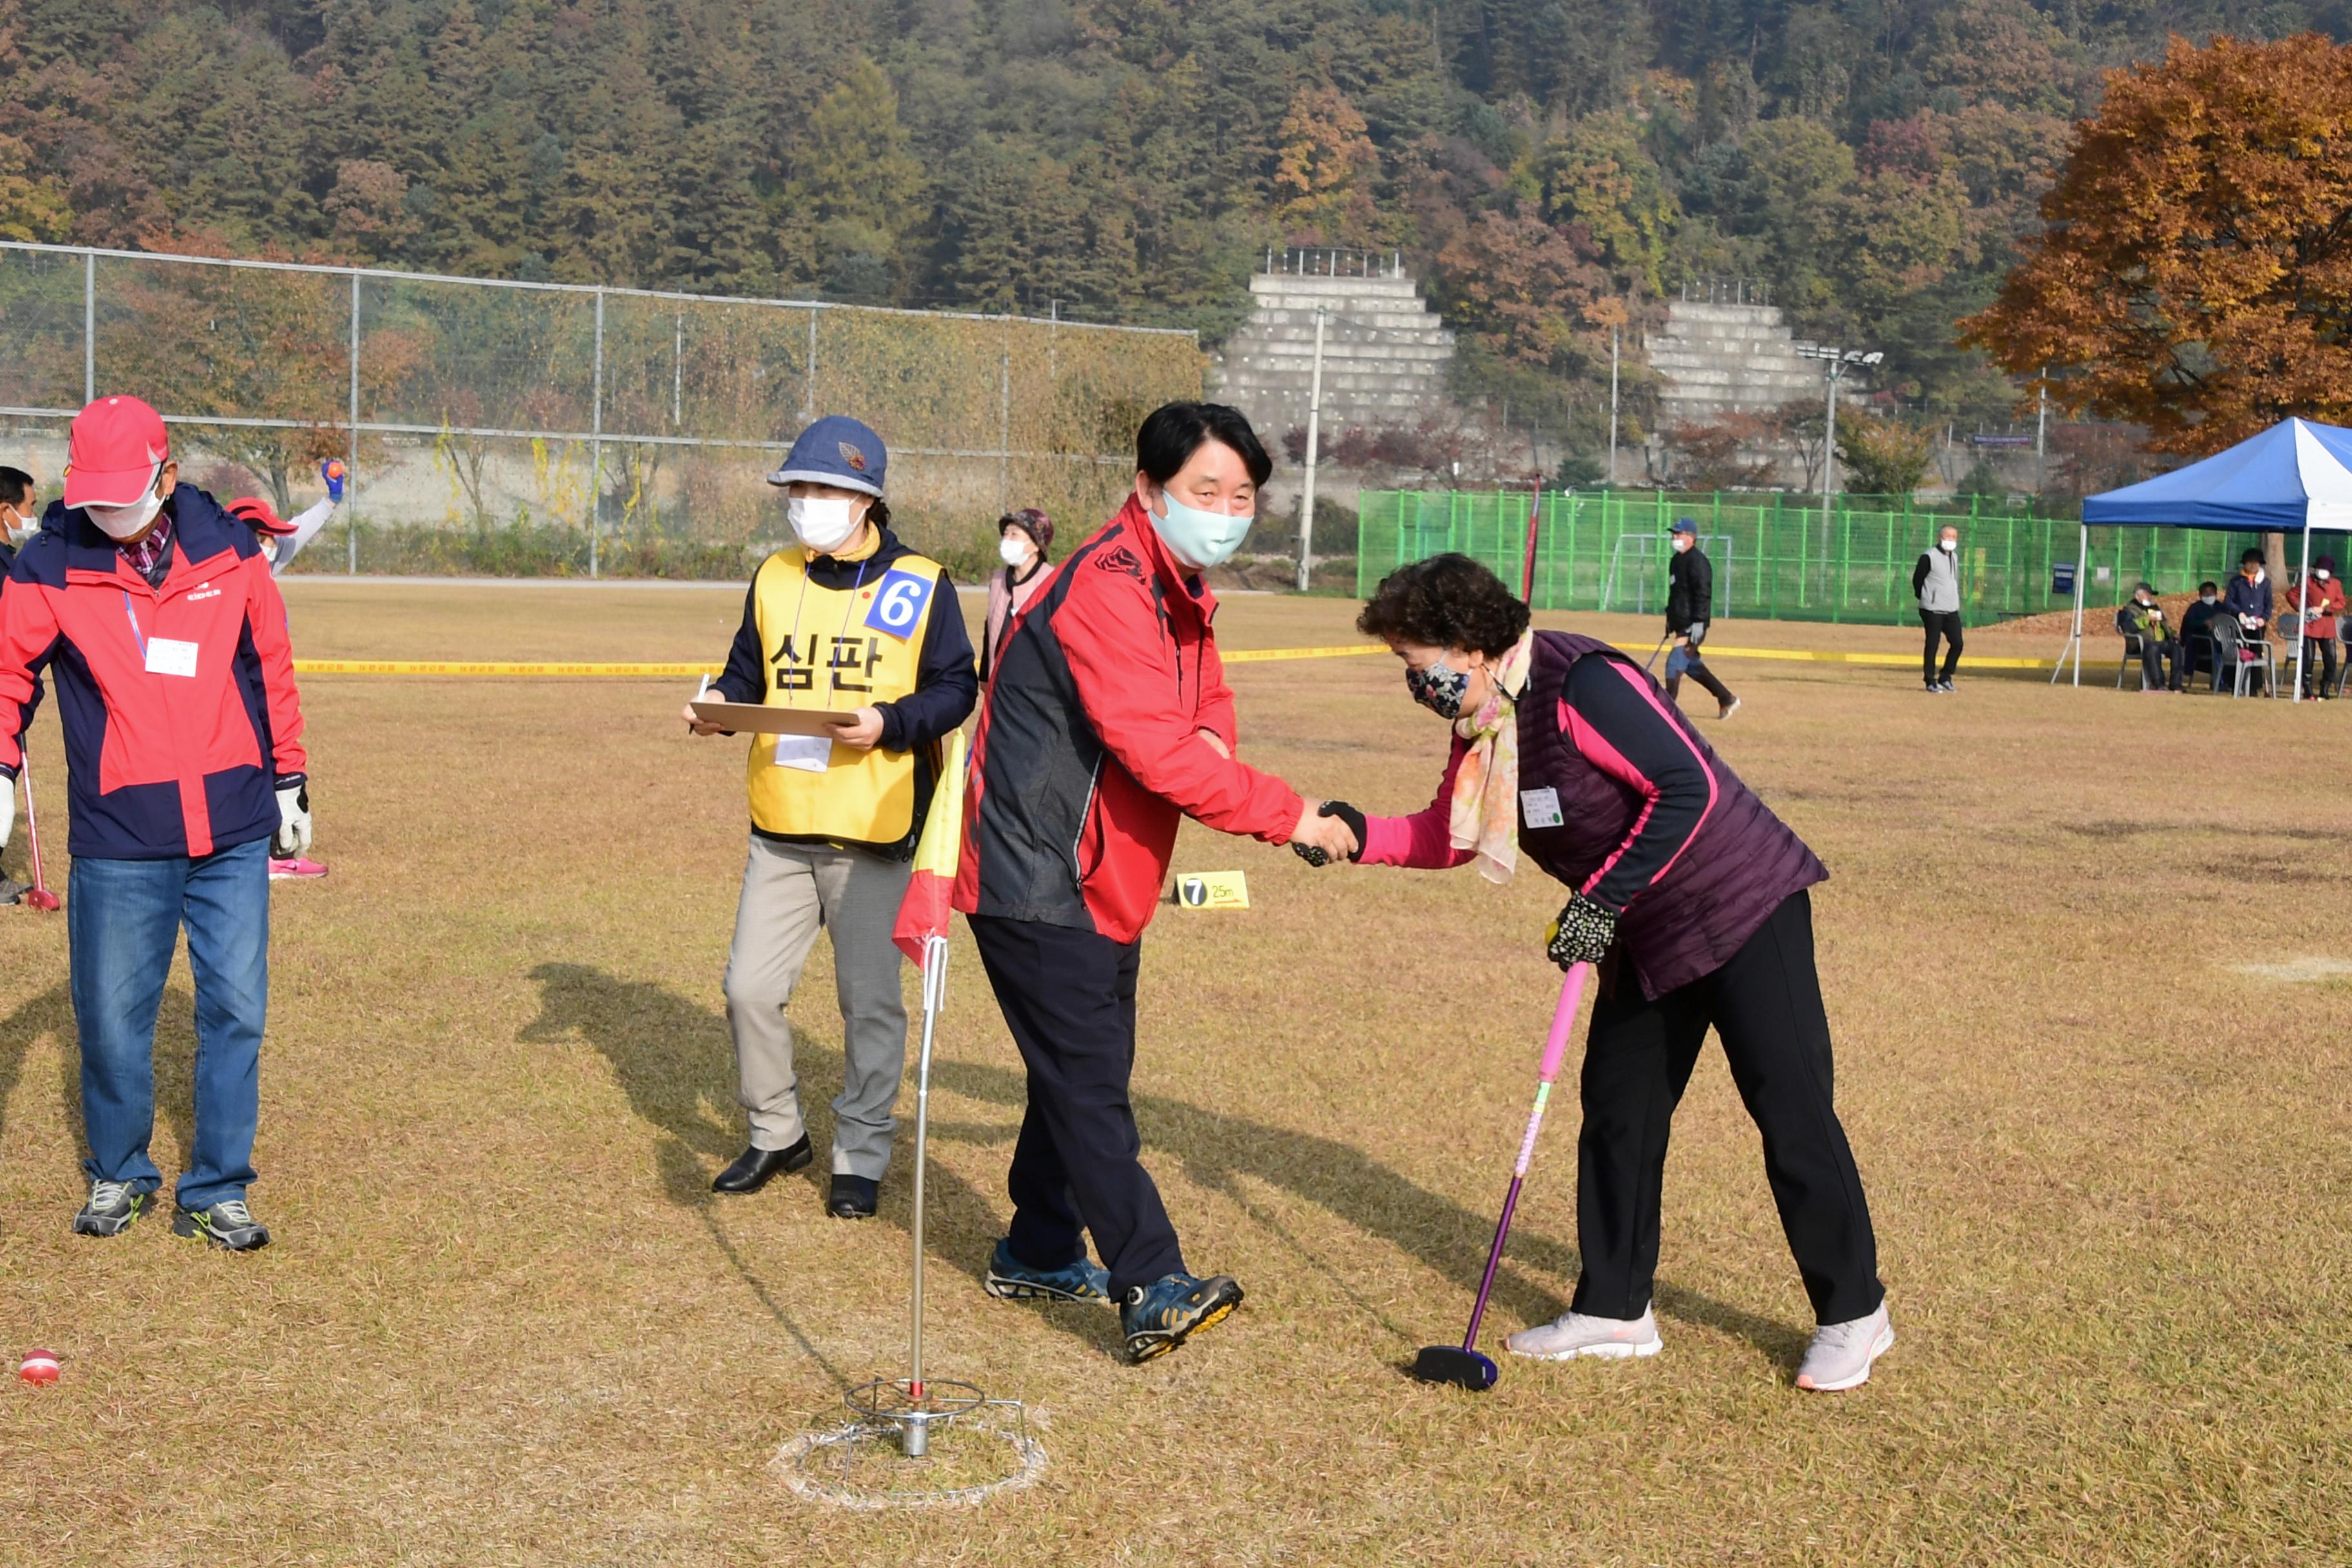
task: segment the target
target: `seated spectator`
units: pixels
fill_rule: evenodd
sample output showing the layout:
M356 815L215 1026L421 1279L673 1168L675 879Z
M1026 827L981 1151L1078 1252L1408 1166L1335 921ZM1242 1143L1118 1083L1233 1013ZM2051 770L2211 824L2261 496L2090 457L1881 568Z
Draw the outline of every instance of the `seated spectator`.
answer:
M2186 610L2178 634L2183 645L2182 663L2186 678L2192 679L2201 671L2214 674L2216 664L2210 621L2221 612L2219 584L2210 580L2199 584L2199 600Z
M2158 692L2166 689L2166 660L2169 658L2171 673L2169 689L2176 693L2183 690L2182 646L2171 632L2153 585L2144 581L2137 585L2133 599L2118 615L2118 626L2139 636L2143 673L2143 692Z
M2265 641L2274 612L2273 589L2264 571L2263 551L2250 547L2243 552L2240 574L2233 577L2223 595L2222 609L2234 617L2248 644ZM2261 648L2249 648L2239 653L2242 662L2259 663L2263 657Z
M2313 562L2309 581L2297 581L2293 589L2296 609L2307 618L2304 634L2307 641L2305 661L2305 694L2328 699L2336 681L2337 619L2346 610L2346 595L2331 555L2322 554ZM2317 686L2315 693L2309 684L2315 667Z

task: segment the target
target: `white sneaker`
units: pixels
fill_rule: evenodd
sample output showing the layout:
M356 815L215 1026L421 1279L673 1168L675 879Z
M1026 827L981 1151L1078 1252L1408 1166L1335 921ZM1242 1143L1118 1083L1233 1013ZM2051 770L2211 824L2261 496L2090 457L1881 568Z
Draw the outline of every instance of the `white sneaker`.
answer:
M1736 714L1743 705L1741 698L1735 696L1727 702L1719 704L1718 720L1727 720Z
M1895 1341L1885 1303L1867 1317L1819 1327L1801 1364L1796 1380L1798 1388L1816 1392L1833 1392L1852 1389L1868 1382L1873 1363L1891 1348Z
M1566 1311L1551 1322L1518 1331L1508 1337L1507 1346L1514 1354L1542 1359L1564 1360L1582 1356L1617 1359L1654 1356L1663 1347L1652 1310L1647 1310L1636 1320L1620 1320Z

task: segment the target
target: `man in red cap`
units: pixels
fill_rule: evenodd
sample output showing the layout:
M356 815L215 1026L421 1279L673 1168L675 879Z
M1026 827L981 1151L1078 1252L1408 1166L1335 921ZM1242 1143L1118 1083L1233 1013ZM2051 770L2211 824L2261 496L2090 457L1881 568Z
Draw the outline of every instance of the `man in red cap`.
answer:
M245 1202L258 1110L257 1061L266 1016L269 852L299 855L311 838L299 710L282 602L252 529L179 477L162 417L135 397L92 402L72 422L63 496L19 554L0 600L0 775L13 777L22 765L21 736L41 669L53 668L67 752L73 864L67 900L71 993L79 1039L89 1194L72 1228L103 1237L127 1230L162 1183L152 1158L153 1030L179 932L185 926L195 993L194 1139L176 1194L173 1234L245 1251L269 1240ZM0 809L0 845L13 826L13 793Z

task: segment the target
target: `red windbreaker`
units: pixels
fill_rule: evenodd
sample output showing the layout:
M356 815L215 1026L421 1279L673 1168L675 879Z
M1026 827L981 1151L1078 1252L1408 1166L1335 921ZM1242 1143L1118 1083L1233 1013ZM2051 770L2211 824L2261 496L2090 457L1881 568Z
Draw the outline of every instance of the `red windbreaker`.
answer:
M1198 733L1205 729L1235 746L1235 711L1213 641L1214 595L1171 558L1140 506L1131 498L1117 517L1077 548L1013 623L992 671L976 731L954 907L964 911L1093 931L1122 943L1135 940L1154 914L1182 816L1220 830L1286 844L1305 803L1283 780L1222 755Z
M170 561L161 587L152 586L79 511L54 502L0 591L0 774L13 779L22 763L21 733L33 710L40 671L50 669L65 736L71 822L68 848L76 858L140 859L200 857L273 834L279 826L275 790L303 780L306 763L284 604L250 525L227 515L204 491L182 483L168 500L174 522Z

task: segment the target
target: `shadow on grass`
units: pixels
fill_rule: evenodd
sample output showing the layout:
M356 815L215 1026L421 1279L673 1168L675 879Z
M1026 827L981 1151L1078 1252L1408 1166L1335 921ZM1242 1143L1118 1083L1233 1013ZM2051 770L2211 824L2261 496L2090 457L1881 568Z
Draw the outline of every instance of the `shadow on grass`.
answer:
M0 1021L0 1130L5 1130L5 1118L19 1083L26 1060L37 1040L51 1035L58 1040L60 1067L58 1090L65 1119L77 1140L83 1138L79 1104L78 1038L68 986L61 984L26 1002Z
M1346 1142L1237 1117L1169 1096L1137 1094L1133 1102L1148 1146L1180 1159L1189 1178L1234 1202L1370 1318L1408 1345L1427 1337L1432 1326L1400 1326L1354 1288L1345 1268L1326 1260L1252 1196L1250 1182L1282 1189L1391 1244L1465 1289L1464 1312L1483 1272L1496 1219L1428 1190ZM723 1018L656 984L621 980L590 966L551 963L531 972L545 990L541 1014L518 1037L550 1044L577 1033L608 1058L638 1113L664 1131L663 1169L671 1201L709 1211L708 1173L698 1153L730 1158L741 1142L706 1111L712 1092L733 1081L732 1053ZM1580 1268L1573 1246L1518 1226L1496 1283L1492 1305L1536 1323L1567 1310L1565 1299L1528 1269L1572 1280ZM932 1077L937 1087L1011 1112L1004 1123L934 1121L930 1133L940 1142L1010 1145L1026 1104L1026 1083L1017 1071L936 1058ZM1746 1340L1776 1363L1793 1368L1810 1332L1691 1290L1660 1283L1655 1300L1660 1312ZM969 1184L934 1164L927 1181L934 1237L990 1237L998 1233L993 1210ZM911 1220L905 1182L886 1184L882 1217L905 1229ZM1064 1312L1047 1312L1048 1322L1094 1342L1116 1342L1108 1313L1088 1332ZM966 1256L943 1258L979 1281L986 1277L985 1249L971 1247ZM781 1321L789 1321L714 1227L713 1237Z
M605 1057L637 1115L661 1131L656 1152L665 1194L673 1204L695 1212L732 1268L787 1332L845 1390L850 1384L798 1327L769 1286L717 1224L716 1204L761 1201L714 1195L709 1183L718 1168L745 1147L740 1114L728 1090L736 1076L732 1045L723 1016L656 984L623 980L584 964L545 963L530 972L542 987L541 1012L517 1037L521 1043L558 1044L578 1035ZM822 1155L828 1129L816 1121L841 1076L839 1050L819 1049L806 1031L796 1031L794 1064L819 1157L800 1180L818 1202L830 1183L829 1163ZM996 1218L980 1192L935 1163L927 1173L927 1206L931 1236L938 1239L996 1234ZM886 1182L878 1218L905 1234L911 1233L911 1195L906 1182ZM1118 1342L1116 1333L1086 1331L1067 1311L1043 1314L1055 1326L1098 1346ZM980 1281L987 1275L985 1251L968 1248L961 1258L937 1250L926 1249ZM901 1153L911 1151L911 1128L901 1121ZM831 1082L818 1083L812 1068Z

